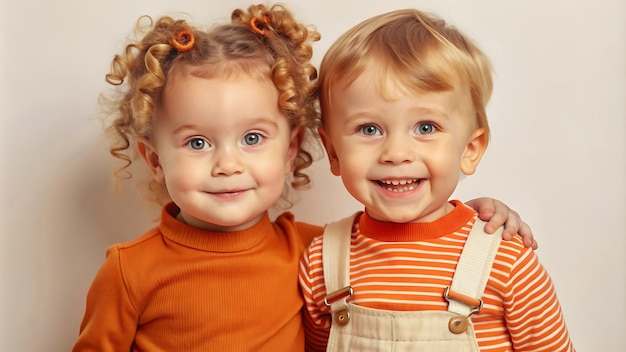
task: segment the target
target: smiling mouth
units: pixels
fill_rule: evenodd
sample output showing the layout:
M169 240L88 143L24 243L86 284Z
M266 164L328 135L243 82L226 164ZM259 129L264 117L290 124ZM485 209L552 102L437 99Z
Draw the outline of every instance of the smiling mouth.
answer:
M418 179L394 179L392 180L380 180L376 181L380 187L388 191L398 193L410 191L415 189L419 186L420 180Z
M235 196L239 194L243 193L247 190L243 189L241 190L230 190L211 192L207 192L210 194L218 196Z

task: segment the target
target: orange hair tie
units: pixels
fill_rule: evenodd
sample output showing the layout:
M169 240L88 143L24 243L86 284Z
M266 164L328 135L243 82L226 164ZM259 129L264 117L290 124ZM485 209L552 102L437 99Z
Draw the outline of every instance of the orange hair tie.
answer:
M175 37L170 40L171 44L177 51L181 52L185 52L193 48L195 42L195 38L192 32L184 30L179 32Z
M265 36L265 29L259 28L257 24L257 18L255 17L251 17L249 23L250 29L254 32L262 36ZM263 13L262 18L265 25L265 26L262 27L268 27L266 26L270 24L270 19L268 15Z

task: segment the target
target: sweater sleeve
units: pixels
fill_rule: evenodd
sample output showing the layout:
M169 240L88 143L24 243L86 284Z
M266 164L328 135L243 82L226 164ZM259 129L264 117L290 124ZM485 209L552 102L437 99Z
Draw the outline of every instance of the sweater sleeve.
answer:
M305 249L307 248L314 237L321 235L323 232L323 227L315 225L302 222L297 222L296 224L299 235L302 240Z
M550 351L554 352L575 351L569 336L559 301L550 276L540 262L534 251L528 248L524 248L520 256L515 263L510 275L509 286L509 295L504 301L506 320L513 345L515 351Z
M107 250L106 259L100 268L88 292L85 313L81 324L79 337L73 348L72 352L97 351L129 351L132 346L137 326L138 314L129 297L120 262L119 250L117 246L112 246Z

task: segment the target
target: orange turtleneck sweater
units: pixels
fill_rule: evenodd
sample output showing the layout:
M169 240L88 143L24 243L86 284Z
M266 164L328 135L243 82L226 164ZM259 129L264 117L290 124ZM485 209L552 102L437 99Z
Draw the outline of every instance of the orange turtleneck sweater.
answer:
M284 213L271 223L267 213L257 225L239 232L225 233L208 232L191 227L175 219L179 209L172 202L163 208L160 225L131 242L108 247L105 261L99 270L88 293L85 313L80 329L80 335L72 351L303 351L304 345L301 311L303 303L297 281L298 262L305 247L312 237L323 232L320 227L295 222L292 214Z

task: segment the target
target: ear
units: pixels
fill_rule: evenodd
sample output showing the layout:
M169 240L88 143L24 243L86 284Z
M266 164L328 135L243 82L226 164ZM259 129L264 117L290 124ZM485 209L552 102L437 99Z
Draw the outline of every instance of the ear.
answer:
M470 175L474 173L480 161L486 150L487 144L487 136L483 128L479 128L471 135L463 153L461 161L461 171L466 175Z
M139 137L136 142L136 147L139 153L146 162L150 169L156 181L163 184L165 183L165 180L162 166L160 164L158 155L156 150L152 144L147 138Z
M302 145L304 137L304 133L303 133L301 128L297 128L291 132L290 141L288 148L287 155L287 167L288 173L293 171L293 162L297 156L300 149Z
M340 176L340 166L338 158L330 137L324 128L320 127L318 131L327 154L330 165L331 173L336 176Z

